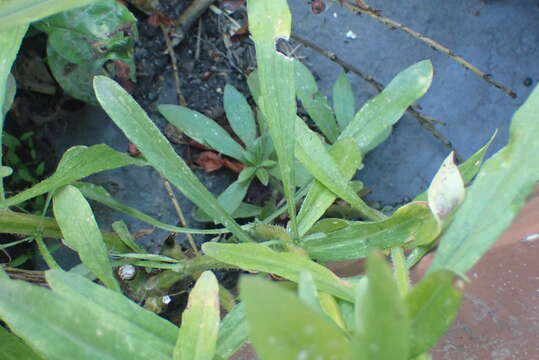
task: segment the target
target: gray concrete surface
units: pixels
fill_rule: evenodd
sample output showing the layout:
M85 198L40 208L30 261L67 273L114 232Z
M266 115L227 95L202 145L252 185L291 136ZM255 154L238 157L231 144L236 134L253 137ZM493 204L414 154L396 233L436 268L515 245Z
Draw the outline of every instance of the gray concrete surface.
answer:
M400 71L420 60L431 59L435 70L434 80L429 91L418 103L422 106L424 114L447 122L447 126L438 128L454 145L458 152L466 159L487 141L496 128L500 130L489 154L506 144L511 116L531 91L539 79L539 9L537 1L493 0L489 1L473 0L406 0L400 1L376 0L366 1L374 8L381 9L384 15L396 20L452 49L459 55L517 92L519 98L513 99L442 54L433 50L427 45L398 30L391 31L368 16L358 16L328 0L326 11L318 15L313 15L307 0L290 0L294 31L330 51L386 84ZM357 175L373 191L368 200L391 204L412 197L428 187L430 180L448 153L445 147L428 132L420 127L415 118L405 115L397 125L391 137L382 145L367 155L364 170ZM330 95L332 86L341 68L311 50L304 50L305 61L319 78L319 86L326 95ZM354 86L358 106L377 93L371 86L355 75L348 75ZM355 40L348 39L345 34L351 30L358 36ZM533 79L533 85L527 87L523 84L526 78Z

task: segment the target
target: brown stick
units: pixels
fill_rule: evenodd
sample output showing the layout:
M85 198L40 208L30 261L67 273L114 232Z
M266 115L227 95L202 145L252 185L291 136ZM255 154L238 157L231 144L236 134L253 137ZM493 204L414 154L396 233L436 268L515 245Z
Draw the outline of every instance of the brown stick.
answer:
M504 92L514 99L518 95L511 89L496 81L491 78L490 74L484 73L475 66L456 54L450 49L442 45L434 40L419 33L396 21L381 15L379 10L372 9L368 7L361 7L353 4L346 0L331 0L334 2L356 13L363 13L373 18L390 29L398 29L426 43L434 49L443 53L467 69L471 71L480 77L488 83Z
M334 62L342 67L347 71L356 74L375 88L378 92L382 92L385 86L370 75L362 71L356 67L339 58L336 54L328 51L292 32L291 38L305 46L310 48ZM433 123L437 123L445 126L445 122L429 117L423 115L412 107L409 107L406 111L417 119L424 128L431 132L433 136L444 144L449 150L454 152L458 161L463 161L463 160L448 139L433 126Z
M193 0L190 6L183 12L179 18L175 23L176 28L172 36L173 37L172 44L174 47L181 43L184 39L187 31L195 22L207 9L215 0Z
M173 48L173 44L169 36L168 29L162 24L161 27L167 47L167 51L170 57L173 70L173 74L175 81L175 88L178 101L179 105L183 106L187 106L187 103L181 91L181 81L179 75L179 70L177 64L177 59Z

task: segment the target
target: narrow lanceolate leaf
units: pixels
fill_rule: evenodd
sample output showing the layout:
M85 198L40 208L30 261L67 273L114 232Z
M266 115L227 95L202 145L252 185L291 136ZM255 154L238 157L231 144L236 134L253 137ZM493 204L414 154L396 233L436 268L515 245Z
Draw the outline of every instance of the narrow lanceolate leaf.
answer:
M354 137L364 153L368 152L384 141L390 134L393 126L402 116L408 107L425 94L431 83L433 74L432 64L429 60L424 60L413 65L399 73L387 86L382 92L372 99L367 102L359 111L341 134L339 138Z
M217 222L221 223L237 236L242 241L250 241L250 238L222 207L217 200L202 184L184 161L176 153L170 144L144 111L125 90L111 79L104 77L95 77L94 86L98 100L107 113L144 155L154 168L162 174L188 198L201 208Z
M298 214L298 230L301 237L311 229L312 225L318 220L333 203L338 196L317 180L314 180ZM329 153L338 168L341 172L345 180L349 181L354 175L362 160L362 155L353 138L348 138L339 140L330 148Z
M452 152L444 161L431 183L428 190L428 199L429 207L441 228L451 214L464 200L465 194L464 183L457 166L454 162L454 153Z
M174 105L159 105L159 110L168 121L194 140L212 149L243 162L243 157L244 149L218 124L213 120L198 112L185 107Z
M2 208L18 204L32 198L54 190L75 181L101 171L109 170L129 165L137 165L141 166L148 165L146 161L134 158L125 153L120 153L105 145L102 144L89 147L83 146L76 146L71 148L65 152L54 174L30 188L0 203Z
M218 335L216 350L216 356L219 359L227 359L239 350L248 340L248 334L246 317L244 303L239 303L225 317L221 322Z
M67 246L77 251L82 262L107 286L112 289L120 290L119 286L112 272L112 266L109 260L109 255L92 211L88 203L78 189L72 186L67 186L54 193L54 201L53 205L55 217L62 231L64 242Z
M249 0L247 4L249 17L257 20L250 23L250 31L254 38L258 68L258 77L260 89L259 105L264 115L277 154L279 166L293 232L297 235L295 203L294 199L295 187L294 170L295 125L296 108L293 59L276 52L276 41L280 38L288 38L291 30L291 16L286 0Z
M487 143L473 155L463 163L458 166L461 176L465 185L469 184L473 179L479 171L483 163L484 157L488 149L495 138L497 133L496 130ZM416 197L413 201L427 201L428 197L427 190Z
M0 280L0 316L17 335L48 360L62 360L72 358L75 353L77 359L85 360L98 359L111 360L132 359L137 360L150 359L171 360L177 329L174 325L137 305L124 296L109 290L77 275L53 270L46 273L47 281L53 291L20 281Z
M462 274L468 271L483 255L509 225L525 202L526 198L539 178L539 158L537 154L539 150L539 122L536 117L539 112L539 88L536 88L525 102L514 115L510 131L509 143L487 161L477 176L473 184L468 190L466 199L457 212L454 219L442 239L431 269L446 269Z
M7 360L38 360L42 358L35 353L32 349L19 338L14 335L4 328L0 326L0 340L2 356L2 359Z
M349 184L347 179L341 172L336 162L327 150L319 136L309 128L300 118L296 118L296 157L315 178L323 185L363 214L368 218L372 220L381 220L385 218L384 215L366 205Z
M224 91L224 96L223 101L228 121L233 130L239 137L244 144L248 148L254 145L254 142L257 136L257 128L254 116L251 108L244 96L234 87L232 85L226 84Z
M206 271L200 276L190 294L187 307L182 316L182 322L173 357L174 360L212 360L215 353L216 344L219 327L219 288L217 280L211 271Z
M302 359L321 359L348 360L352 359L351 347L348 339L338 327L325 317L301 302L294 293L276 284L269 281L252 277L243 277L240 281L240 294L246 308L250 338L256 351L265 360Z
M327 233L314 233L303 237L303 245L309 254L311 258L325 262L347 260L366 257L372 249L385 249L415 241L422 241L431 242L439 233L438 224L425 202L414 202L401 207L388 219L377 222L355 222L342 229Z
M335 114L340 128L344 130L354 117L355 111L355 100L353 90L350 82L343 71L341 72L333 88L333 101Z
M411 324L410 333L410 357L417 356L432 348L448 329L458 312L460 303L462 298L462 292L458 290L454 287L454 283L459 281L454 274L448 271L440 270L429 274L416 285L408 294L405 299Z
M11 67L17 55L23 38L27 30L28 27L25 23L8 29L7 28L0 31L0 47L1 49L0 60L0 129L4 129L4 109L6 97L6 92L8 83L8 79L11 73ZM2 181L2 176L0 176L0 200L4 200L4 193ZM2 151L0 151L0 166L2 166ZM0 4L0 10L6 3L5 1ZM11 1L12 7L18 0ZM0 148L2 148L2 140L0 135Z
M301 273L306 271L310 272L319 290L327 292L335 296L349 301L353 301L353 289L352 285L338 277L326 268L312 261L306 257L294 253L286 252L276 252L265 246L260 244L235 244L205 243L202 248L205 254L219 261L236 266L244 270L251 271L257 271L274 274L298 283Z
M339 134L339 129L332 110L326 98L319 90L314 77L308 68L298 60L295 60L294 63L296 90L297 95L306 111L325 137L332 143L336 140Z
M8 28L17 25L26 24L63 11L83 6L91 3L97 0L64 0L60 1L56 0L4 0L0 2L0 28Z
M401 296L388 266L380 255L373 254L368 257L367 268L368 283L365 291L361 293L356 302L357 327L354 342L356 346L356 359L361 360L378 359L407 360L409 351L409 320L404 301Z

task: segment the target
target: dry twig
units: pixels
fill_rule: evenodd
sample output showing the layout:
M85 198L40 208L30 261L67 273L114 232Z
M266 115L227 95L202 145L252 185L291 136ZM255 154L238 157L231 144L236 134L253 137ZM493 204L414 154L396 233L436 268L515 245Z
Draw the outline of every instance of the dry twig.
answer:
M194 23L207 9L215 0L194 0L191 4L181 15L175 23L175 29L172 35L173 39L172 44L174 47L181 43L184 39L188 30Z
M511 89L492 79L490 74L484 73L475 66L456 54L450 49L440 44L434 40L394 20L381 15L380 10L371 9L369 6L361 7L351 3L347 0L331 0L334 2L356 13L361 13L370 16L390 29L398 29L424 42L430 46L435 50L442 52L465 68L471 71L480 77L488 83L504 92L513 98L517 97L516 93Z
M173 69L173 74L175 81L175 85L178 102L181 106L187 106L186 101L181 91L181 83L179 75L179 72L177 64L177 60L170 37L169 38L168 29L162 24L161 27L167 47L167 51L166 51L169 55L171 60L171 64Z

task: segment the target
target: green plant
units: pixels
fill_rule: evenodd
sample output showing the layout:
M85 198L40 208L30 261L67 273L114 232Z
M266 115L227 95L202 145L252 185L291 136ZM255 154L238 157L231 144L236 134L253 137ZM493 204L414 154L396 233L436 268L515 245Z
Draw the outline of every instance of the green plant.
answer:
M351 120L349 105L336 110L338 131L328 145L296 115L295 61L275 51L275 39L289 36L291 21L286 0L248 0L248 8L259 68L251 82L254 95L267 125L275 150L287 205L276 210L276 215L288 211L291 219L287 228L271 224L273 216L241 227L215 197L208 192L137 103L117 83L105 77L94 78L95 95L104 109L146 158L137 160L103 145L72 148L65 153L55 173L35 186L0 202L0 232L59 238L78 251L84 266L64 273L51 260L46 275L50 290L10 279L0 267L0 317L13 332L0 331L0 339L9 346L8 356L15 351L32 359L32 351L48 359L63 359L75 356L85 359L226 359L249 340L264 359L427 359L427 353L452 323L462 296L462 277L492 244L524 203L525 196L539 177L537 172L539 141L534 135L539 129L535 116L539 108L539 90L535 90L514 116L508 145L488 160L480 171L487 145L458 168L449 154L426 192L388 217L367 206L350 183L364 153L384 139L412 100L427 89L433 72L429 62L420 62L399 75L383 93L368 102ZM207 230L181 228L162 223L138 211L118 203L101 188L77 181L93 173L126 165L152 166L224 228ZM115 234L100 231L86 198L93 199L166 230L189 233L232 234L225 241L204 243L203 255L188 259L175 244L168 245L160 254L148 254L135 243L123 223L114 224ZM198 278L179 328L137 305L121 294L122 285L133 299L158 313L173 284L188 278ZM272 275L287 281L274 282L247 275L240 280L240 304L206 270L230 268ZM51 194L55 219L9 211L9 207L45 193ZM441 245L429 274L411 288L407 269L439 239ZM323 265L328 261L367 258L367 272L365 277L339 278ZM322 217L338 196L368 219L360 222ZM295 210L297 200L302 197L293 178L296 158L313 177L299 211ZM163 270L156 273L140 271L130 280L120 283L114 275L114 268L127 265ZM393 272L378 253L390 252ZM229 312L219 325L219 302ZM91 282L75 272L98 278L106 287ZM47 248L42 246L43 257L47 257ZM412 250L406 259L404 249ZM464 188L477 175L472 185Z

